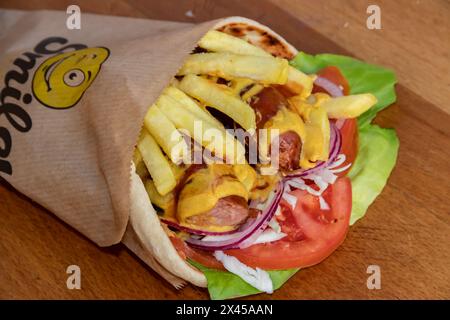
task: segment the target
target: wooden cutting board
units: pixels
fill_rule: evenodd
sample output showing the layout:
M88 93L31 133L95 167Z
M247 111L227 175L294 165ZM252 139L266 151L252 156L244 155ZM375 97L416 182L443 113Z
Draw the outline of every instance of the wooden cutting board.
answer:
M370 208L365 218L352 227L344 243L334 254L319 265L300 271L274 294L253 296L249 299L375 299L450 298L450 207L448 203L450 187L450 115L444 111L447 107L434 103L448 96L449 88L436 86L431 89L440 94L440 99L425 99L401 83L397 86L398 102L378 115L376 122L383 127L395 127L400 140L400 148L398 162L383 192ZM121 244L108 248L99 248L46 210L17 192L5 182L0 181L0 298L114 299L119 298L144 299L207 299L208 295L206 290L189 285L182 290L176 290L140 261ZM243 15L257 20L271 27L296 47L310 53L333 52L359 57L358 52L348 52L303 23L285 5L284 9L270 1L187 1L182 4L177 1L117 1L79 1L82 11L110 14L197 22L228 15ZM74 1L2 1L0 6L12 8L63 10ZM68 290L66 268L73 263L81 268L81 290ZM381 290L368 290L366 283L369 276L366 271L369 265L379 265L381 272ZM184 15L188 9L194 9L195 18ZM356 34L354 41L362 41L365 36ZM321 15L320 0L316 8L317 16ZM447 65L433 65L436 69L449 67ZM293 3L292 8L299 8L298 3ZM407 79L407 73L402 73L402 78ZM443 3L444 9L448 10L448 4ZM414 59L405 54L404 59ZM439 9L439 2L432 5ZM439 60L448 63L448 58Z

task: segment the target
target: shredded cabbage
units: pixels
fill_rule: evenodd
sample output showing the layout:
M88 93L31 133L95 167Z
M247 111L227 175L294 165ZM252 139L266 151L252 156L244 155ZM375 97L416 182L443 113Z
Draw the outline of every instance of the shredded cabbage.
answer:
M249 267L241 262L236 258L232 256L227 255L222 251L215 251L214 254L215 258L222 263L226 270L238 276L243 280L255 288L259 290L270 294L273 293L273 284L269 274L265 271L259 268L254 269Z

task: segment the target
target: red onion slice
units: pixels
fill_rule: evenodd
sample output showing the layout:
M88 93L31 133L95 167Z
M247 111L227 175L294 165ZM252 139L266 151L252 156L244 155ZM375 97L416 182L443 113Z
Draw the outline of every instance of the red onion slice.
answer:
M239 229L238 228L234 230L222 232L215 232L197 229L195 229L183 226L173 221L168 220L162 218L161 221L169 226L174 228L180 231L184 231L191 234L200 235L207 235L216 236L227 235L235 233L239 231Z
M315 79L314 84L317 86L322 88L326 91L333 97L339 97L344 95L342 90L340 86L337 85L331 81L323 77L319 76Z
M202 241L201 239L196 239L192 237L187 239L186 242L190 245L197 248L210 251L240 248L242 244L245 245L249 245L246 240L253 239L255 234L259 236L264 230L267 225L272 218L276 211L284 190L284 183L279 182L275 191L274 195L260 215L244 228L242 228L237 232L225 238L228 239Z
M315 167L310 169L304 170L303 169L294 171L287 174L286 175L287 178L303 177L314 173L326 167L334 161L338 155L341 149L342 141L340 132L332 122L330 122L330 151L328 160L319 162Z

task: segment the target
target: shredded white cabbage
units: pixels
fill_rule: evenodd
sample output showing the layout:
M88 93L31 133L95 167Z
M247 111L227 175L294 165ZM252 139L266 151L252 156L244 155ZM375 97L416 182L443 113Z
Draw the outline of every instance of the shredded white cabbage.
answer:
M327 167L330 169L332 169L337 167L341 165L345 162L346 158L345 154L339 154L336 158L336 159L332 164Z
M281 231L281 227L278 222L275 216L269 221L268 226L273 230L278 233L282 232ZM280 208L278 205L276 213L279 212Z
M321 210L330 210L330 207L322 196L323 192L327 189L329 185L334 184L337 179L337 173L347 170L351 166L351 162L345 166L341 168L335 169L345 162L346 158L345 154L339 154L334 162L328 166L319 170L319 171L305 176L302 178L300 177L293 179L287 181L286 184L288 192L291 190L291 187L306 191L311 194L315 196L319 197L319 202ZM294 209L296 203L286 191L284 192L283 197ZM312 188L305 183L304 179L311 180L316 184L319 190Z
M293 210L295 210L296 204L297 202L297 198L294 196L285 191L286 192L283 192L282 198L287 201Z
M269 274L265 271L259 268L254 269L249 267L241 262L236 258L232 256L227 255L222 251L215 251L214 254L215 258L222 263L226 270L238 276L246 282L252 286L259 290L270 294L273 293L273 284Z
M273 242L281 239L288 235L286 235L286 234L280 231L281 232L277 232L269 228L265 230L264 231L264 232L260 234L256 240L252 244L252 245L264 243Z
M330 208L328 204L322 196L320 196L319 199L320 209L323 210L330 210Z
M279 205L278 206L276 210L275 215L276 216L280 216L281 214L281 209Z

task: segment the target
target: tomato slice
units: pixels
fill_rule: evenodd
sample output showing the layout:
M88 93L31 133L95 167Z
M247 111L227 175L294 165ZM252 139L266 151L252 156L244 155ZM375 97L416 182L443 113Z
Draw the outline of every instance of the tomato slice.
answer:
M350 92L350 87L348 82L344 76L343 76L338 67L334 66L329 66L320 70L320 71L316 74L332 82L337 85L342 87L343 93L344 95L348 95ZM324 92L326 93L328 92L321 87L314 85L312 93L320 92Z
M344 171L336 174L341 177L347 175L355 161L358 151L358 134L357 119L346 119L341 129L340 130L342 138L342 142L341 153L345 155L346 159L344 163L340 166L338 168L345 166L350 163L352 164L348 169Z
M322 261L332 253L344 240L348 230L351 211L351 184L347 176L339 179L323 193L324 200L330 205L330 210L321 210L318 198L302 190L296 190L291 193L298 198L296 209L292 210L287 202L281 201L282 214L277 217L282 227L282 231L287 233L288 237L275 242L255 245L244 249L227 250L226 253L234 256L247 265L254 268L258 267L267 270L273 270L308 267L316 264Z

